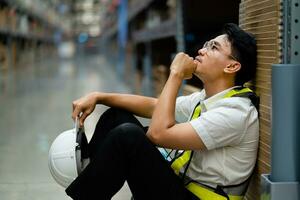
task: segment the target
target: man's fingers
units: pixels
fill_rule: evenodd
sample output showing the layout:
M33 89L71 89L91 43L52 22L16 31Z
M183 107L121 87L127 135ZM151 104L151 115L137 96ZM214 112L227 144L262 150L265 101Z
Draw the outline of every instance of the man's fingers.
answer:
M80 117L80 113L82 112L79 106L76 106L72 114L72 118L75 122L76 117Z
M78 111L75 111L78 106L77 103L77 101L73 101L72 104L72 118L75 122L75 120L79 113L77 113ZM74 113L76 112L76 114Z
M75 103L77 102L73 101L72 104L72 111L74 111L75 107Z
M80 126L82 127L84 123L85 120L89 114L88 112L84 112L80 118Z

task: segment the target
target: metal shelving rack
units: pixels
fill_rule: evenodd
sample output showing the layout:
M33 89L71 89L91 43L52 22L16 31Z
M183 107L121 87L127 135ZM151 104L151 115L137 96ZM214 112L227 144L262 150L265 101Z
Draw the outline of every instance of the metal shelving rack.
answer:
M146 9L154 0L140 0L142 1L138 1L136 4L132 5L129 5L129 9L128 7L129 12L128 17L128 21L130 21L137 15L142 11Z
M35 41L40 42L49 43L53 43L54 41L53 37L46 36L42 36L37 34L27 33L23 33L19 31L12 31L8 29L2 28L0 28L0 36L2 35L7 37L11 37L13 39L22 39Z
M12 67L16 66L20 61L25 62L30 62L37 59L41 58L45 54L50 55L49 51L54 53L55 47L55 39L54 35L57 31L64 32L63 27L59 23L55 23L53 19L49 14L45 13L40 13L35 9L30 8L32 7L27 7L20 3L14 0L0 0L1 9L3 20L0 29L0 41L1 55L2 59L6 60L5 63L0 63L0 69L13 69ZM21 20L22 15L23 16L27 17L28 23L27 29L22 29L20 28L18 20ZM9 15L10 11L14 13L12 19Z
M141 75L142 81L134 85L140 85L141 91L134 90L138 93L140 92L148 96L155 96L157 95L155 91L159 91L159 88L164 84L156 83L158 79L155 76L154 70L159 66L165 66L164 73L168 72L168 66L174 53L176 52L178 48L177 39L178 15L168 16L167 18L162 18L160 23L150 26L146 26L147 16L151 10L156 9L157 4L163 5L167 6L165 1L145 0L134 2L128 6L129 37L129 42L133 50L131 55L134 70L133 73ZM144 27L135 27L139 23L144 23ZM142 47L144 53L141 56L140 51ZM166 45L170 47L170 49L166 48ZM142 70L142 76L140 71L138 69Z
M38 21L53 29L62 29L62 27L58 24L57 24L49 19L47 19L47 17L41 13L40 14L35 11L25 7L19 4L17 1L13 0L0 0L0 3L3 2L7 4L11 7L16 9L18 11L22 13L23 13L29 17L30 17L37 20Z
M154 27L150 29L145 29L137 31L136 30L133 34L133 40L135 43L152 41L153 40L176 36L176 19L170 19L166 21L161 23L159 26Z

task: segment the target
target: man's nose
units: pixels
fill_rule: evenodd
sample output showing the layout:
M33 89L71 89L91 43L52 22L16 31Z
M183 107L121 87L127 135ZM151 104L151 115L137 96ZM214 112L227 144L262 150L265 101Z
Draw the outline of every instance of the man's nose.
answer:
M204 47L202 47L202 48L198 50L198 54L200 55L204 55L207 51L208 50Z

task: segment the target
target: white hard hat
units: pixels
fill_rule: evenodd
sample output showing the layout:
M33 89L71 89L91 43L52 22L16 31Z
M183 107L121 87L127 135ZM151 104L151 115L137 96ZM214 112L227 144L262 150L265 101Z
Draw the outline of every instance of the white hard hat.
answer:
M50 171L53 177L57 183L66 188L75 180L79 173L83 170L87 163L82 162L84 158L83 154L82 147L87 148L87 141L83 129L77 129L76 127L73 129L65 131L56 137L51 146L49 152L48 162Z

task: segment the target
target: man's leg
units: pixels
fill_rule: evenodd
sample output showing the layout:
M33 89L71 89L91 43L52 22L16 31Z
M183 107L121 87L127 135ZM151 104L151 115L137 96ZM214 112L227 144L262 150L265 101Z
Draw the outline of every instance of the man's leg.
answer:
M67 194L73 198L81 200L98 199L110 199L122 186L127 179L130 188L136 200L171 199L196 199L192 194L185 189L180 178L175 175L173 171L157 149L144 134L144 130L138 125L130 123L125 123L114 128L98 147L93 160L71 185L66 190Z
M97 151L98 146L99 147L110 132L111 130L120 125L124 123L132 123L137 125L143 128L142 124L135 118L133 114L125 110L120 109L116 108L110 108L104 112L101 116L97 123L94 133L88 145L89 155L90 158L93 159L94 155Z

